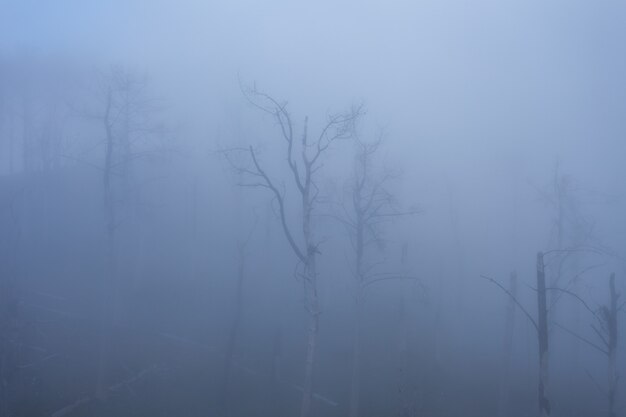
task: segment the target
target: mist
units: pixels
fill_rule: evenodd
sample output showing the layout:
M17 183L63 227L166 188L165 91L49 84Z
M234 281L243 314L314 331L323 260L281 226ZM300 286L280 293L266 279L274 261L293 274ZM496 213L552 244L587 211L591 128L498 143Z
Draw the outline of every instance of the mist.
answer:
M0 2L0 417L172 416L427 417L620 416L626 414L623 340L626 279L626 164L626 5L616 1L383 1L191 0L62 1L4 0Z

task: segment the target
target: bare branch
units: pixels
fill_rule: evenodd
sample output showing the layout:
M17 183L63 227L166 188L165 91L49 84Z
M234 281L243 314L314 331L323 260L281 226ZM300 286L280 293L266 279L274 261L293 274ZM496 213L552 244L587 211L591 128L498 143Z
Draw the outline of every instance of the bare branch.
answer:
M592 329L596 334L602 341L605 345L608 348L610 345L606 338L603 334L597 327L592 324L590 327L592 328Z
M533 325L539 333L539 328L537 322L512 293L496 280L490 277L484 275L480 275L480 277L487 280L494 284L498 287L509 296L520 309L526 316Z
M363 113L363 104L359 104L358 106L354 107L348 112L341 113L330 116L326 124L322 129L320 134L315 142L316 150L312 158L308 160L307 164L313 166L319 158L330 146L335 141L341 139L347 139L353 135L354 125L358 119Z
M384 276L377 278L367 280L367 281L363 282L362 287L364 289L375 283L392 280L408 280L413 281L419 284L424 291L426 288L422 281L417 277L407 275L395 274L389 274L388 276Z
M560 328L569 334L580 340L597 350L606 355L608 355L608 351L607 351L594 343L583 337L574 332L555 322L553 322L554 325Z
M283 196L273 183L269 177L261 167L257 159L254 149L250 145L249 149L250 155L255 167L259 174L264 180L267 186L273 193L279 205L279 210L280 218L283 230L289 243L299 260L306 263L306 258L305 254L296 243L293 237L287 222Z
M574 293L568 290L556 287L546 287L546 290L557 291L559 291L565 294L569 295L574 298L581 302L586 309L595 316L597 317L597 311L595 311L589 307L589 306L581 297Z

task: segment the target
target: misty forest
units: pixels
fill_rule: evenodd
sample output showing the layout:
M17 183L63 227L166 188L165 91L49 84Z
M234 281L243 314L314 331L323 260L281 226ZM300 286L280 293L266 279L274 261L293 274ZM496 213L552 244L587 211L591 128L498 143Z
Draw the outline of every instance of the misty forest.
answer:
M626 417L626 274L626 4L618 1L323 0L311 3L294 0L91 0L0 0L0 417L341 417Z

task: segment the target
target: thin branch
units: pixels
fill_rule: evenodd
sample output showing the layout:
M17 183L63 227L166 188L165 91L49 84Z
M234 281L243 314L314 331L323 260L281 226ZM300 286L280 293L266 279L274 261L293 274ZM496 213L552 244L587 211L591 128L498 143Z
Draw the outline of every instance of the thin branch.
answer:
M602 341L606 346L608 348L610 345L604 334L594 325L593 324L590 326L592 329L596 334Z
M351 230L355 229L356 228L356 224L350 219L345 219L340 216L335 215L331 213L320 213L322 214L317 214L314 216L319 217L325 217L330 218L337 221L341 223L347 227Z
M574 293L568 290L556 287L546 287L545 290L559 291L565 294L569 295L574 298L581 302L586 309L592 314L596 317L597 317L597 311L595 311L589 307L589 306L581 297Z
M362 288L366 288L375 283L392 280L410 280L419 283L422 288L425 289L425 287L421 281L418 277L403 275L399 275L391 274L388 276L372 279L370 279L362 283Z
M484 275L480 275L480 277L489 281L494 284L498 287L509 296L520 309L526 316L533 325L538 333L539 329L537 322L512 293L496 280L490 277Z
M555 322L552 322L555 326L560 328L569 334L576 338L580 340L597 350L606 355L608 355L608 351L599 346L585 338L570 330L559 324Z
M273 193L279 205L279 211L281 223L286 237L293 250L300 261L306 262L306 257L295 241L287 224L284 203L284 197L275 186L269 177L261 167L257 159L254 149L250 145L249 150L250 154L255 167L260 175L264 180L268 187Z

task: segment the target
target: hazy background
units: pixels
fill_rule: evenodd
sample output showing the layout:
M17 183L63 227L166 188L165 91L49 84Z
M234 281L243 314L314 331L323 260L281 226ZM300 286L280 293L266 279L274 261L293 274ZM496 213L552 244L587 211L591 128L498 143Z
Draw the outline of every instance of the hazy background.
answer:
M510 271L519 273L519 299L535 314L535 253L557 248L556 211L549 201L557 177L570 181L563 247L590 244L612 254L580 253L567 267L568 278L593 265L575 289L594 309L606 302L609 272L616 272L618 291L624 290L626 151L626 4L618 1L262 1L88 1L0 0L0 193L3 276L18 282L14 297L20 300L14 320L49 323L43 341L26 330L17 337L65 360L64 365L39 364L31 374L15 377L12 405L0 415L48 415L89 394L96 354L99 280L106 275L106 240L102 204L102 76L117 67L147 79L146 95L155 101L149 122L163 128L140 137L138 147L151 154L134 165L129 221L120 223L118 235L119 320L127 327L111 338L117 342L110 383L154 365L160 371L133 394L117 394L112 401L88 402L70 415L220 415L218 376L233 310L238 262L237 243L253 230L247 252L241 329L236 349L240 368L234 379L232 415L295 415L300 400L297 389L278 389L278 402L265 404L266 374L279 337L284 374L295 384L301 384L306 330L302 286L293 276L295 259L283 236L269 193L242 188L218 150L251 144L260 147L262 160L276 178L284 178L282 142L276 122L247 103L241 88L253 85L288 103L298 133L307 114L311 131L319 130L328 114L363 101L367 113L358 123L359 137L372 139L383 129L387 140L378 154L380 164L402 173L392 189L402 207L418 207L421 213L388 224L385 249L367 255L418 277L427 291L407 282L395 282L368 290L364 332L362 415L497 416L507 295L479 276L485 274L507 284ZM342 228L327 219L316 219L318 235L324 239L319 259L321 315L314 388L336 404L315 405L313 415L346 416L350 369L352 249ZM576 338L552 327L551 365L554 415L605 415L606 358ZM522 311L516 311L509 416L536 415L536 338ZM341 200L353 168L353 145L335 145L319 180L326 197ZM52 131L61 145L48 153L55 163L23 167L20 140L28 133L39 138ZM563 297L553 319L590 339L593 317L574 300ZM37 354L26 352L13 361L21 367ZM289 221L298 221L298 206L289 206ZM619 416L625 413L622 388L618 391ZM94 322L72 321L68 317L92 317Z

